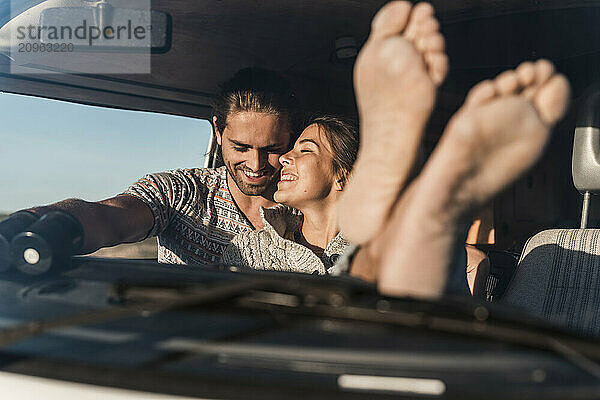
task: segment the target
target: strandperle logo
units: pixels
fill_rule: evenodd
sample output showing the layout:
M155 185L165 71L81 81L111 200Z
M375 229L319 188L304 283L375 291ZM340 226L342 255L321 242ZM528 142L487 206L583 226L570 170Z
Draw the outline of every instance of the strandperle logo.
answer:
M72 0L53 0L44 2L23 12L14 11L15 15L3 30L7 31L10 42L10 73L21 74L85 73L90 74L147 74L151 72L151 55L153 51L153 41L158 42L157 49L166 43L168 18L160 13L151 9L151 0L126 0L126 5L131 8L114 6L112 0L92 0L88 1ZM21 10L23 0L10 0L14 10Z
M89 46L93 46L97 41L112 40L146 40L148 34L149 28L141 25L134 25L132 21L128 19L127 24L115 26L108 25L103 27L90 24L84 19L81 24L73 27L67 25L59 26L43 25L39 26L35 25L19 26L16 29L16 36L17 40L37 40L61 42L77 39L82 41L87 40Z

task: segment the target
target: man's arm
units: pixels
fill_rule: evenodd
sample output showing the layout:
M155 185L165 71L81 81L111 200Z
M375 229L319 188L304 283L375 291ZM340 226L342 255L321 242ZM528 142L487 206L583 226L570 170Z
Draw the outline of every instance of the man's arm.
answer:
M28 210L40 215L56 210L68 212L79 220L84 229L84 244L78 254L87 254L103 247L116 245L122 243L130 243L144 239L155 223L150 209L142 200L130 195L125 194L97 202L89 202L78 199L69 199L46 206L33 208Z

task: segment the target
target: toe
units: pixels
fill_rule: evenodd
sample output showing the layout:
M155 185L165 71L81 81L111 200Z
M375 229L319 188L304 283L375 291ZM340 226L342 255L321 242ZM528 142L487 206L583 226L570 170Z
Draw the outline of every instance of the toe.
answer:
M410 2L406 1L395 1L387 4L381 8L374 18L372 24L372 29L370 38L376 40L398 34L404 31L407 25L412 6Z
M544 59L540 59L534 64L535 70L535 82L538 86L544 83L554 74L554 68L553 64L549 61Z
M424 57L430 76L432 80L435 85L440 85L444 80L447 75L449 66L448 57L443 53L425 53Z
M512 70L504 72L497 76L494 82L496 88L496 92L501 95L507 95L515 93L519 88L519 81L516 72Z
M553 76L545 83L538 88L533 98L533 103L537 110L542 121L548 125L552 125L558 121L565 113L567 109L570 92L570 87L568 81L563 75L558 74Z
M530 85L534 82L535 78L535 70L534 63L530 62L523 62L517 67L516 72L518 80L520 85L524 88Z
M406 28L405 35L409 40L415 40L420 30L420 25L430 19L434 12L433 7L428 3L420 3L415 5L411 12L408 24Z
M540 86L550 79L550 78L554 73L554 67L552 63L544 59L542 59L535 62L533 66L534 68L534 79L532 83L527 87L523 91L523 96L529 100L533 100Z
M438 32L439 30L439 23L435 17L431 16L423 21L419 26L418 29L418 34L421 35L425 35L431 33Z
M494 82L490 80L484 80L473 87L468 94L465 103L468 106L477 105L482 103L496 96L496 90Z
M414 7L412 14L414 18L417 22L420 22L434 14L434 10L433 6L429 3L425 2L421 2L417 4Z
M435 32L435 33L420 37L416 40L415 45L419 51L423 53L428 52L443 52L445 47L445 41L443 36L439 32Z

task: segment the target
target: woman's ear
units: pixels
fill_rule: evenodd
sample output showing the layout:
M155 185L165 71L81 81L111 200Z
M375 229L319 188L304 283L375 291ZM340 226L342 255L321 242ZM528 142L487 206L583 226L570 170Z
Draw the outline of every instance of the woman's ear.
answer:
M352 177L352 171L348 172L344 172L342 171L338 173L337 179L335 185L335 189L339 191L342 191L345 186L346 186L348 182Z
M346 181L346 177L342 176L338 176L338 180L337 178L334 187L335 185L335 190L338 191L342 191L345 185Z
M219 131L217 127L217 117L213 115L212 120L213 132L214 132L218 145L222 145L222 132Z

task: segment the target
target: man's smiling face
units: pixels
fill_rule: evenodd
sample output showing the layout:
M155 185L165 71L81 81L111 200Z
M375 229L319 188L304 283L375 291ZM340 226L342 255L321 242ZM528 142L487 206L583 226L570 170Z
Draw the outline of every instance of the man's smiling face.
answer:
M217 132L217 141L221 146L224 163L230 175L242 193L249 196L255 196L262 195L270 189L274 189L279 177L281 166L278 158L288 150L291 133L288 119L279 115L266 113L243 111L228 115L227 123L223 132Z

